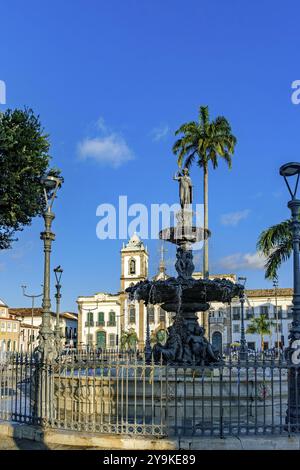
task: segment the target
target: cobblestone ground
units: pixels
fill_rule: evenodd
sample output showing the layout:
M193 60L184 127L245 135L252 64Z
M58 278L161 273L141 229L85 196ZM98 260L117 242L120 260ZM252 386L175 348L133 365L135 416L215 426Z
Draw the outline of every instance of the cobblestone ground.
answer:
M25 439L17 439L4 436L0 436L0 451L3 450L88 450L84 447L67 446L54 444L50 446L46 445L41 442L37 442Z

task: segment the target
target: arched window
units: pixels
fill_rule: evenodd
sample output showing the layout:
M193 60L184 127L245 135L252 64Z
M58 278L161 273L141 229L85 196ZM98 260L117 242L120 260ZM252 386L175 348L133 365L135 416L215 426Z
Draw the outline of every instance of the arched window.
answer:
M129 274L136 274L136 263L135 258L134 260L133 258L129 260Z
M217 331L213 333L212 338L212 343L213 347L219 351L221 354L222 352L222 334L219 332Z

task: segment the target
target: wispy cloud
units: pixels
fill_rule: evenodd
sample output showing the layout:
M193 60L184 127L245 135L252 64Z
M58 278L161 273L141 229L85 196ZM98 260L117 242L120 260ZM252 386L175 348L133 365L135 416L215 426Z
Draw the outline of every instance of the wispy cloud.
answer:
M87 137L78 143L78 155L81 160L86 160L90 159L95 161L100 164L111 166L114 168L118 168L127 162L134 159L134 154L121 134L113 131L107 127L103 118L99 118L95 127L99 135L91 137Z
M153 129L152 130L150 134L152 138L153 141L156 142L163 140L168 134L170 132L170 128L167 124L163 124L163 125L157 127Z
M240 253L237 253L221 258L217 264L220 268L231 271L239 270L243 269L250 270L259 270L264 269L264 267L266 260L265 256L259 252L249 253L244 254Z
M246 219L251 211L248 209L244 209L246 210L223 214L221 217L221 223L222 225L231 226L237 226L241 220Z

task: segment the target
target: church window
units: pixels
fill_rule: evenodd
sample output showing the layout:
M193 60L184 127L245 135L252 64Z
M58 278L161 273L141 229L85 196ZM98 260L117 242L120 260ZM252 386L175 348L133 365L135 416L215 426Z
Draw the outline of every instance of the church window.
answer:
M148 306L147 308L149 320L149 323L155 323L155 314L154 307L152 306Z
M129 313L129 323L136 323L136 315L135 308L134 306L130 306Z
M160 322L165 322L166 320L166 312L160 307L160 308L159 314Z
M136 263L135 259L131 259L129 262L129 274L136 274Z

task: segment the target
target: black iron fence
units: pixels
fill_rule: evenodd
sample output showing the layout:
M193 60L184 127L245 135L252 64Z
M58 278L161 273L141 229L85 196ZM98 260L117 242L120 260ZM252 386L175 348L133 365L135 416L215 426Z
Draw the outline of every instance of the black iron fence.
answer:
M283 356L268 358L229 359L216 366L192 365L166 365L146 361L142 354L134 352L107 351L101 354L92 353L63 355L56 362L40 364L28 355L12 354L3 358L0 367L0 419L32 424L39 424L58 429L115 434L163 436L192 436L263 435L282 434L300 430L300 425L293 414L292 427L290 413L294 413L294 407L288 409L288 376L294 380L297 387L300 382L299 368L287 364Z

